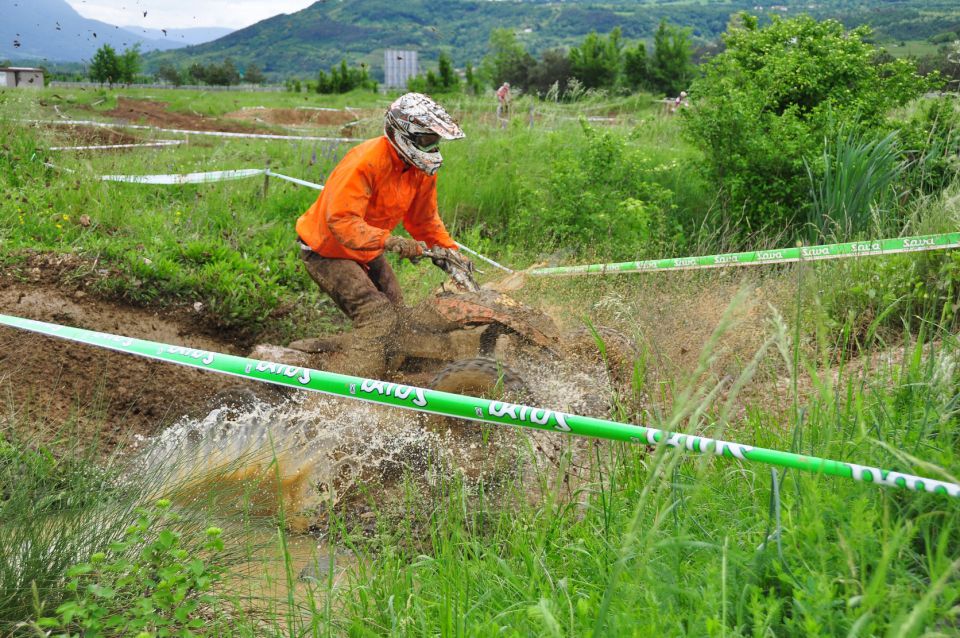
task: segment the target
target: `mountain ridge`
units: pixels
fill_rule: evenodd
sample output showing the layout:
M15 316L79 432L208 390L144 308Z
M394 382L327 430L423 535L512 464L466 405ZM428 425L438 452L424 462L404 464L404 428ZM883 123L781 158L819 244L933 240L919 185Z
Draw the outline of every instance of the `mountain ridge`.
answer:
M150 38L119 26L83 17L64 0L5 0L3 18L0 22L0 58L12 59L37 63L76 62L91 59L96 50L104 44L109 44L119 51L139 44L144 51L180 48L184 43L162 38L158 39Z
M590 30L605 33L619 25L626 40L651 39L661 19L690 29L695 43L714 41L727 28L731 15L739 11L788 17L804 12L819 18L839 18L848 28L869 21L877 26L878 36L888 39L923 39L939 31L960 30L960 10L954 0L899 0L892 5L888 0L827 0L812 5L809 0L770 0L777 3L760 7L755 0L568 0L564 2L532 0L384 0L322 0L296 13L277 15L207 44L147 56L148 68L156 70L161 63L185 67L192 63L218 63L229 56L240 69L253 62L274 78L317 73L345 59L351 64L365 63L381 78L384 48L417 48L424 68L444 50L449 52L458 66L479 62L485 53L490 31L494 28L510 28L534 55L550 47L577 45Z

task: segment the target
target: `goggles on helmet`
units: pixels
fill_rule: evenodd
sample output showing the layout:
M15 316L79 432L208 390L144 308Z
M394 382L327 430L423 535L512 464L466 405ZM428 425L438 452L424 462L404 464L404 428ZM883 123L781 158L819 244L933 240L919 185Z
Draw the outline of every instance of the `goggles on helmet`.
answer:
M416 147L425 151L434 151L439 145L441 138L439 134L431 132L426 133L414 133L410 134L410 138Z

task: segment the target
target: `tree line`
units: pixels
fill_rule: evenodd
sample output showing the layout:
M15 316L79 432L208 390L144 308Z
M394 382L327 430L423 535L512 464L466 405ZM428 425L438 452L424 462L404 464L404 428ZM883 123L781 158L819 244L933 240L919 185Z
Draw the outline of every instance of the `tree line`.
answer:
M243 71L239 70L233 60L227 56L222 63L193 63L185 70L181 70L169 64L162 64L156 74L156 79L177 86L189 83L225 86L234 85L243 82L250 84L262 84L266 82L266 78L261 69L255 64L248 65ZM110 44L104 44L96 52L90 63L88 75L92 81L111 86L115 84L131 84L142 79L139 75L143 65L139 44L127 49L122 53L118 53Z
M578 89L598 89L624 93L644 90L673 96L688 86L694 75L693 48L689 30L661 21L654 36L652 49L648 52L645 41L637 41L631 45L624 40L621 29L617 26L606 36L591 31L580 45L568 49L558 48L545 50L538 59L528 52L511 29L496 29L491 33L488 52L481 65L481 73L495 86L505 81L528 92L543 95L554 93L562 98L574 87Z

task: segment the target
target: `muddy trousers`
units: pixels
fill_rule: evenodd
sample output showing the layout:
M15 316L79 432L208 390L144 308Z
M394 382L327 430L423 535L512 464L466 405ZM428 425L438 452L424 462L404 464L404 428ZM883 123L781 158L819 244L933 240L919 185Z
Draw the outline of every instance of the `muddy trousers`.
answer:
M318 285L352 321L354 330L344 341L342 360L333 364L337 372L367 377L382 377L386 370L387 357L398 329L403 302L402 293L396 276L385 257L381 255L364 266L352 260L325 258L310 250L301 249L301 256L311 277Z

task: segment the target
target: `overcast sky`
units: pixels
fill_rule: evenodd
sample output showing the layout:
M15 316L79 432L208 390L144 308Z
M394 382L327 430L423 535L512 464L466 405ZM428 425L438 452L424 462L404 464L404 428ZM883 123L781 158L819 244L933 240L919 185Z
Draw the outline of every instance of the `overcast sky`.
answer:
M235 28L243 27L280 13L292 13L313 4L316 0L66 0L84 17L100 20L111 24L124 26L131 25L149 28L173 28L217 26ZM146 10L147 16L142 15Z

